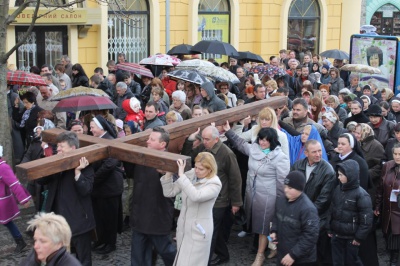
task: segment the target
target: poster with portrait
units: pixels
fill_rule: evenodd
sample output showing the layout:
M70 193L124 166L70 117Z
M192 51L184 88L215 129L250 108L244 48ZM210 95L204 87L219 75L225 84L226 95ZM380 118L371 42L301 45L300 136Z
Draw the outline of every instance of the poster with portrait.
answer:
M377 81L379 88L389 88L394 90L396 85L396 71L398 44L398 40L396 37L386 36L377 36L353 35L351 39L350 60L351 64L359 64L371 66L377 68L381 71L381 74L375 74L359 73L360 77L360 84L363 86L367 84L369 80L374 79Z

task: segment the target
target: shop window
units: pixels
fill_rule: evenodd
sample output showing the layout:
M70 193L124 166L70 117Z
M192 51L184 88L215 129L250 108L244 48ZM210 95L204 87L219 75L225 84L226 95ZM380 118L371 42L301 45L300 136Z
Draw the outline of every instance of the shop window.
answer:
M400 34L400 11L394 6L390 4L386 4L379 8L373 15L371 19L370 24L375 26L377 28L376 33L380 35L399 36Z
M287 39L288 49L295 50L297 54L306 52L307 50L313 54L319 52L320 24L320 8L317 0L294 0L291 4L289 9L288 28L288 34Z
M108 58L117 61L117 57L119 53L124 53L127 61L137 63L142 59L148 57L149 53L150 36L149 35L149 11L148 2L144 0L129 0L125 1L118 0L110 2L108 10Z
M198 19L198 40L216 40L226 42L230 42L230 11L229 2L226 0L200 0L198 8L199 12ZM202 58L205 59L212 58L216 59L220 59L219 61L227 60L225 56L217 54L202 54Z

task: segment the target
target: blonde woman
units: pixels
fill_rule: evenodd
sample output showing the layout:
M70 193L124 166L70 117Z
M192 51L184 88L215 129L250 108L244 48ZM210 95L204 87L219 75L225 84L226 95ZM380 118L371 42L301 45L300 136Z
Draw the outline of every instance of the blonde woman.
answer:
M52 213L41 213L36 215L34 219L28 222L28 230L34 231L34 244L32 252L28 256L20 265L30 265L34 266L47 265L70 266L80 266L81 264L75 257L69 254L71 235L72 235L71 230L67 222L63 216Z
M270 96L277 91L278 87L277 82L274 80L267 80L269 81L265 82L266 91L269 96Z
M174 265L180 265L184 266L189 265L208 265L211 242L213 233L213 222L212 209L222 187L221 182L217 175L217 165L213 155L207 152L200 152L195 159L195 168L185 173L184 170L186 165L186 161L178 160L177 162L179 169L178 176L168 173L161 178L161 182L163 189L163 193L165 197L173 197L179 193L182 193L182 204L176 232L177 244L177 253L175 258ZM174 183L175 176L177 179Z
M277 132L279 141L281 145L282 152L288 156L289 156L289 151L288 140L286 134L281 131L278 122L275 111L269 107L265 107L259 112L257 120L257 125L254 126L249 130L242 132L244 127L243 125L236 125L232 128L239 136L247 142L255 143L258 133L261 128L265 128L269 127L274 128Z

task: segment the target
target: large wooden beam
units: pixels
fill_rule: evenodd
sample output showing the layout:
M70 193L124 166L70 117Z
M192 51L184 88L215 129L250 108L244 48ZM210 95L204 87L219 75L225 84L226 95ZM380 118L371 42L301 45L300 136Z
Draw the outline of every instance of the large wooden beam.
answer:
M213 122L214 122L216 126L225 124L227 120L231 123L239 121L249 116L257 115L261 109L268 106L275 109L284 105L287 104L287 98L283 96L278 96L260 101L216 112L205 116L194 118L180 122L174 123L170 125L163 126L170 134L170 140L172 141L180 138L184 136L188 136L192 133L196 131L199 126L202 129L208 126ZM136 134L117 139L117 141L141 146L145 146L149 132L145 131Z
M67 154L59 154L25 163L16 166L16 173L19 179L25 180L27 179L32 180L36 179L53 174L75 168L79 165L79 159L83 156L87 158L89 162L97 161L108 157L108 146L101 144L95 144L83 148L77 149Z

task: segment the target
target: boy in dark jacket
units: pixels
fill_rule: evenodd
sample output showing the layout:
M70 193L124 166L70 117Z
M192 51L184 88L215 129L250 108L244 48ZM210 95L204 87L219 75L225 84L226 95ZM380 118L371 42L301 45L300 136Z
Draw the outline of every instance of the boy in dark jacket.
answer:
M277 265L313 265L317 259L316 244L318 239L319 227L319 219L317 209L308 197L303 192L306 182L306 177L301 171L292 171L287 176L285 180L285 186L284 190L286 197L277 198L275 216L272 224L270 237L273 243L277 243Z
M349 159L341 163L337 166L340 185L335 189L330 209L330 214L328 234L331 237L333 265L363 265L358 255L359 247L361 241L366 239L369 232L372 228L372 224L373 216L371 199L369 195L359 184L359 166L356 161Z

